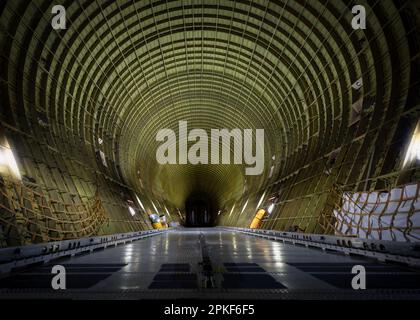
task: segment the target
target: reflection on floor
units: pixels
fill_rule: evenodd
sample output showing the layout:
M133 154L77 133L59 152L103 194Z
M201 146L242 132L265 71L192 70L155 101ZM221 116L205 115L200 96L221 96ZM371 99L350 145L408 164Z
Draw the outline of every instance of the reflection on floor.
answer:
M0 297L42 297L121 298L238 298L329 298L333 297L352 298L373 298L390 296L403 298L420 297L420 273L405 267L381 264L375 261L278 242L219 229L179 229L157 236L82 256L78 256L53 262L65 266L67 275L67 290L53 291L50 287L52 265L34 267L0 280ZM367 272L367 290L351 290L351 268L357 264L365 265Z

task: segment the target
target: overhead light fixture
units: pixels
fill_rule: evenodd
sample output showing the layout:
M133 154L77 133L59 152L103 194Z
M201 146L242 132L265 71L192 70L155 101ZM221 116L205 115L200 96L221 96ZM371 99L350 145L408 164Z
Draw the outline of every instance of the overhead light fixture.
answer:
M108 167L105 154L104 152L100 150L99 152L100 158L102 162L102 164L106 167Z
M168 216L170 217L171 216L166 206L165 205L165 210Z
M242 214L244 211L248 203L249 199L248 198L244 205L242 209L240 214Z
M271 203L268 208L267 211L270 215L271 214L274 208L275 204L273 203Z
M6 141L5 145L1 145L0 148L0 173L4 174L9 175L20 180L21 178L20 172L13 153L7 142Z
M145 208L143 204L137 195L136 193L135 196L142 209L145 211Z
M133 207L129 206L128 207L129 211L132 216L134 216L136 213Z
M273 164L270 169L269 176L268 178L270 179L273 175L275 166Z
M232 207L231 211L230 212L229 216L232 214L235 207L235 203Z
M265 190L259 201L256 207L256 209L258 209L263 201L263 200L265 196L266 192Z
M158 212L158 210L153 201L151 201L152 205L154 208L156 212L157 214Z
M408 148L406 154L403 165L404 168L408 163L410 163L415 160L420 160L420 121L418 121L415 130L413 134Z

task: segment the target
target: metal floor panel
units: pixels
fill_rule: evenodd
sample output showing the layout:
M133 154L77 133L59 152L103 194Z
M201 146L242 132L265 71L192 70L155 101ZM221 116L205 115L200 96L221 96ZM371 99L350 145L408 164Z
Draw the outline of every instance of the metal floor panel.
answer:
M403 267L380 264L364 258L353 257L246 235L216 228L209 229L178 229L157 236L84 255L61 260L56 263L66 266L72 284L69 289L60 292L47 289L46 280L48 266L35 267L4 279L0 291L0 298L56 297L97 298L204 298L216 298L287 299L291 298L314 299L347 298L373 298L420 297L420 288L415 285L408 285L410 278L417 281L420 273ZM367 284L371 273L374 286L368 290L350 290L351 267L357 264L367 265ZM203 287L203 255L203 242L211 265L211 272L214 282L212 287ZM22 277L38 277L41 273L42 279L26 282L22 281ZM13 288L13 277L17 278L16 286ZM404 280L399 287L398 277ZM385 279L389 282L389 286L380 279Z

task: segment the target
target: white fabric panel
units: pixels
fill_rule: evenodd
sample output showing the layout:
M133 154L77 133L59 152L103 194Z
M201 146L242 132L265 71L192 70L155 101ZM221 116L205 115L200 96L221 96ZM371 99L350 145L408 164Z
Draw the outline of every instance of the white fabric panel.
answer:
M334 210L336 233L339 234L354 235L363 238L402 241L416 241L420 240L420 205L419 184L410 184L405 186L392 189L389 192L381 191L354 193L343 193L341 208Z

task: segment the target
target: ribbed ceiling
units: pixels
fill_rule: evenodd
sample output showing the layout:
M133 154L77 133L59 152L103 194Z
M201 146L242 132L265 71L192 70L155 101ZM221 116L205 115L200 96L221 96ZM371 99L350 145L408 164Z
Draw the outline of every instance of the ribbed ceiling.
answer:
M52 1L13 1L4 10L2 20L10 51L8 56L9 94L12 107L19 93L25 96L14 121L22 130L31 131L33 119L40 113L48 119L53 135L67 138L69 144L81 140L93 152L103 150L109 163L107 170L116 176L121 172L123 181L134 189L145 191L180 207L192 192L203 192L215 198L220 206L264 189L270 182L293 171L295 163L303 163L332 151L342 144L348 128L351 105L362 92L380 99L392 94L391 58L388 53L388 36L393 46L399 43L399 55L408 55L405 40L391 32L402 23L391 1L371 1L367 7L369 30L352 30L351 4L337 0L303 1L140 1L130 0L108 1L63 1L67 11L67 30L53 30L50 26ZM265 129L265 171L260 176L245 176L244 167L232 165L159 165L154 157L159 143L155 141L157 130L170 128L176 131L180 120L188 121L189 128L261 128ZM350 86L363 76L363 87L357 92ZM407 73L398 79L399 85L408 85ZM273 164L275 169L270 181L268 174ZM390 33L386 37L383 31L385 27ZM99 146L98 137L104 140Z

